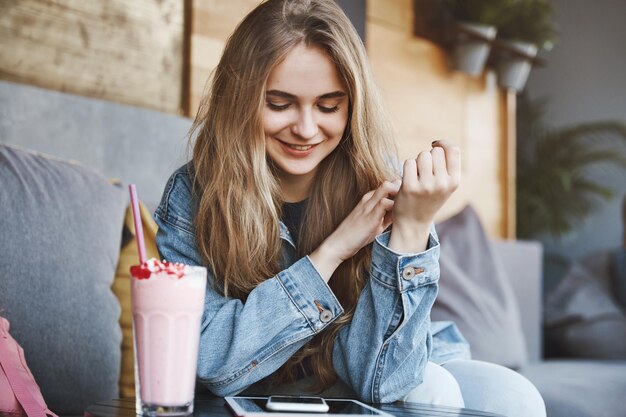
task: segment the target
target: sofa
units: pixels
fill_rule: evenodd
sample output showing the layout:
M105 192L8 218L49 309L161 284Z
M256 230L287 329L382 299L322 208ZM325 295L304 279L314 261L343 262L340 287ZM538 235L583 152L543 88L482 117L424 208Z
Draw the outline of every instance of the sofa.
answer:
M181 117L68 94L0 81L0 240L2 251L0 266L0 314L11 322L11 332L24 349L26 358L50 408L60 415L81 415L87 404L132 394L132 347L130 331L128 265L136 259L129 216L127 184L136 182L143 207L149 253L155 252L150 214L157 205L168 176L188 155L186 135L192 121ZM621 404L626 395L626 360L547 359L542 358L542 247L537 242L493 241L487 238L476 213L469 207L439 225L442 244L442 274L439 300L433 312L433 319L455 319L471 343L474 357L513 367L533 381L544 397L549 417L626 416L626 408Z

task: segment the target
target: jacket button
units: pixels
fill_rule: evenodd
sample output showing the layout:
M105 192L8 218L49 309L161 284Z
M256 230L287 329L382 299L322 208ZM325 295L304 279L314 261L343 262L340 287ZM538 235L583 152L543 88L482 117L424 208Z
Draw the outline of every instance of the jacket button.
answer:
M320 314L320 321L324 323L326 323L330 321L333 317L331 311L324 309Z
M407 280L411 280L415 275L416 273L415 268L408 266L410 267L405 267L402 272L402 275L403 279Z

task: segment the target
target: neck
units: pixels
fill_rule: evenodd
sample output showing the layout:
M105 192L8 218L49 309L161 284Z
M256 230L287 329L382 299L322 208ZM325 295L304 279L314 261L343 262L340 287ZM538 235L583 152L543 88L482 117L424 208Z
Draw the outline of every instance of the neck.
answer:
M284 202L292 203L299 202L307 198L310 190L310 186L305 187L301 187L297 186L293 187L288 185L282 185L283 197Z
M279 179L282 191L283 200L290 203L302 201L308 197L312 186L314 175L311 175L306 177L302 176L281 176Z

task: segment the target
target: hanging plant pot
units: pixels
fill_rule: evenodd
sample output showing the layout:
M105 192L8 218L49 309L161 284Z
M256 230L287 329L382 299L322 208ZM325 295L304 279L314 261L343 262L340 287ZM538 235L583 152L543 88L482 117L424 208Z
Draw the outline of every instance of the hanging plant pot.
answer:
M521 92L524 88L537 53L537 46L533 44L525 42L513 41L500 41L498 44L497 62L496 66L498 85L504 88L513 90L517 93Z
M491 49L491 45L496 35L497 31L496 27L472 23L459 23L456 28L456 40L452 55L453 64L454 68L474 76L481 74L484 68Z

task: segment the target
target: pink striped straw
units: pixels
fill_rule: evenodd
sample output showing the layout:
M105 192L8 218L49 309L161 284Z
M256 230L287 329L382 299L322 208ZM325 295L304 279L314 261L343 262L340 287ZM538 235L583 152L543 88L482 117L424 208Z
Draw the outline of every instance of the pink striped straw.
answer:
M141 217L139 207L139 201L137 196L136 185L134 184L130 184L129 187L130 196L134 223L136 239L139 255L140 263L143 264L146 260L146 252Z

